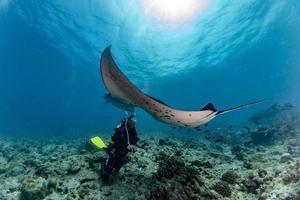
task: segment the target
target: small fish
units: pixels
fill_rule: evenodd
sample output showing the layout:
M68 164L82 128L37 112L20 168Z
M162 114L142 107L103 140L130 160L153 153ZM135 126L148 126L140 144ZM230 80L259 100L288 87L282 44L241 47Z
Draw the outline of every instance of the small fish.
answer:
M259 125L259 122L257 121L253 121L253 123L256 123L254 124Z
M205 130L205 133L207 133L211 130Z
M215 143L222 142L224 140L220 138L214 141Z
M254 142L251 140L246 142L243 144L246 146L248 146Z
M230 131L232 129L232 125L229 125L228 129L229 128Z
M249 133L250 129L250 128L246 126L242 127L247 130Z

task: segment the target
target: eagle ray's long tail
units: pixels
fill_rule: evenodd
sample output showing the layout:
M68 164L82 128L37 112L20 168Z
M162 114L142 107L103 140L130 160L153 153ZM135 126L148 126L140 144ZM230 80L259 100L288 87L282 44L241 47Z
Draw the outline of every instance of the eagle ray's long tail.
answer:
M265 99L263 100L255 101L253 102L241 105L231 108L219 111L218 111L217 115L223 114L228 112L242 108L251 106L257 104L261 103L267 100Z

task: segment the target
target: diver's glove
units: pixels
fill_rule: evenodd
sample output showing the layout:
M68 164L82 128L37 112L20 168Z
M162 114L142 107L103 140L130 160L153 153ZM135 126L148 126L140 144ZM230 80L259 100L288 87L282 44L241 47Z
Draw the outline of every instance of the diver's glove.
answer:
M138 148L134 145L128 145L127 148L127 150L131 152L135 152L137 149Z

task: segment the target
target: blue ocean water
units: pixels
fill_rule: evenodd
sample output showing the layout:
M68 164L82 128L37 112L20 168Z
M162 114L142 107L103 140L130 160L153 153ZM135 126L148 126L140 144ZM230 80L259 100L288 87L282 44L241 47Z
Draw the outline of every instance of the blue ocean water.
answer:
M105 47L112 44L112 54L123 72L143 91L162 100L175 108L191 110L198 110L210 101L218 108L222 109L261 99L271 98L272 101L257 106L234 112L216 119L213 123L237 123L247 119L251 114L272 104L289 102L299 107L300 67L300 4L298 0L257 1L251 0L236 2L225 0L210 1L206 8L188 21L170 22L159 18L146 9L142 0L125 1L115 0L66 1L54 0L50 1L40 0L0 0L0 132L4 134L50 134L64 130L81 133L108 132L118 123L125 112L104 102L103 96L106 92L99 73L99 57ZM142 110L137 110L138 128L143 132L167 129L169 127L156 121Z

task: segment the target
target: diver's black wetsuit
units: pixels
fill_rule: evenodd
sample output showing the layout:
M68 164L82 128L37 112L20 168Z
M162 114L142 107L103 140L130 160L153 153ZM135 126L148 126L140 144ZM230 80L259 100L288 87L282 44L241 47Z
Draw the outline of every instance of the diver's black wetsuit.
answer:
M122 166L125 162L125 157L129 151L127 148L128 145L136 145L138 140L138 139L135 127L130 127L128 123L126 123L126 120L123 120L120 126L115 129L115 133L112 137L112 141L107 148L106 151L109 156L108 161L104 159L101 160L101 174L102 182L105 182L104 183L108 181L110 175L114 172L118 172ZM129 139L129 143L127 139L126 124L127 126L128 133Z

